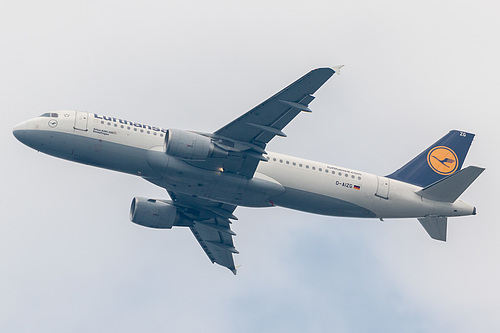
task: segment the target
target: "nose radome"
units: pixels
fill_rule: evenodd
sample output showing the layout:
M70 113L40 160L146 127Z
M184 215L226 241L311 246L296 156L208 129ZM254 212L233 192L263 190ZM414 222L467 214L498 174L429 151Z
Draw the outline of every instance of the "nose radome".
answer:
M27 120L16 125L13 129L13 134L19 141L23 142L23 138L25 137L27 128Z

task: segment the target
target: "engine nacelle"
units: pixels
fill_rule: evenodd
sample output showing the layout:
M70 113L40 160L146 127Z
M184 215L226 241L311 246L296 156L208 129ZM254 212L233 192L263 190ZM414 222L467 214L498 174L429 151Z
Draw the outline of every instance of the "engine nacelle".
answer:
M170 203L158 200L135 197L131 203L130 214L130 220L135 223L146 227L164 229L169 229L178 224L178 223L182 218L178 212L176 207Z
M229 154L224 150L214 145L210 138L199 134L187 131L175 129L170 129L166 131L164 146L164 150L167 155L186 160L205 160L210 157L225 157Z

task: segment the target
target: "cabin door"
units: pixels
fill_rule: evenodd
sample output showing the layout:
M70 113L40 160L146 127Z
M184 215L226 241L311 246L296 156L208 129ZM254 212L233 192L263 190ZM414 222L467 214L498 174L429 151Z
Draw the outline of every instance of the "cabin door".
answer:
M377 188L375 195L379 197L384 199L388 199L389 197L389 191L390 183L389 179L385 177L377 176L378 181Z
M86 131L88 130L88 112L76 111L74 128L75 130Z

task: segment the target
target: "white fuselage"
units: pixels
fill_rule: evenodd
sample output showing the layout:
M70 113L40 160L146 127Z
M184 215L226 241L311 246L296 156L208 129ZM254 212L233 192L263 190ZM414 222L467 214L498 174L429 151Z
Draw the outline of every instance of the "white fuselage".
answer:
M72 161L137 175L168 190L230 204L255 207L278 206L319 214L336 216L390 218L436 216L460 216L474 214L474 207L460 200L450 203L429 200L415 194L421 187L391 179L362 172L276 153L268 153L266 162L260 162L252 179L220 170L205 170L165 154L163 147L166 130L155 127L85 112L59 111L56 119L48 117L38 117L19 124L14 130L14 135L25 144L39 151Z

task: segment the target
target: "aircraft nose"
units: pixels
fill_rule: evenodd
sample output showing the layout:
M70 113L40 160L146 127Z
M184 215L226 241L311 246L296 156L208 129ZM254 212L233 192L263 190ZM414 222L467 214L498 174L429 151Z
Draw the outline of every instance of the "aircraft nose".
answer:
M19 141L23 142L26 136L27 124L27 120L16 125L13 129L13 134Z

